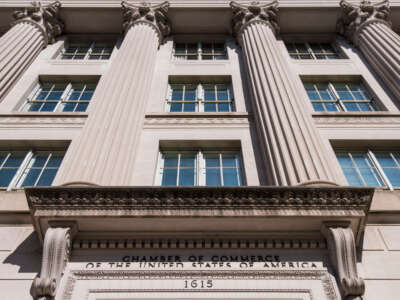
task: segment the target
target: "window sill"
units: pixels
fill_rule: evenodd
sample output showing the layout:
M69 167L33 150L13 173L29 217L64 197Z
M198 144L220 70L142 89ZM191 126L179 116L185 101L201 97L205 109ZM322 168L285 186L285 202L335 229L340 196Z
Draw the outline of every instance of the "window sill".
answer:
M381 111L361 112L346 112L340 111L342 112L313 112L312 115L314 117L400 117L400 113L395 112L397 113L386 111Z
M56 118L61 117L68 117L81 118L85 118L89 117L87 112L13 112L8 114L4 114L0 113L0 118L9 117L45 117L47 118L52 117Z
M230 63L230 61L229 59L223 60L178 60L172 59L171 62L177 65L225 65Z
M146 114L145 118L248 118L252 115L246 112L179 112L164 112L160 113L154 112L155 113L150 113Z
M69 60L53 59L49 59L48 62L53 65L102 65L106 64L111 61L111 59L105 60Z
M319 60L315 59L305 60L289 58L292 63L304 65L326 64L328 65L345 64L353 64L353 62L349 59L345 58L335 59L321 59Z

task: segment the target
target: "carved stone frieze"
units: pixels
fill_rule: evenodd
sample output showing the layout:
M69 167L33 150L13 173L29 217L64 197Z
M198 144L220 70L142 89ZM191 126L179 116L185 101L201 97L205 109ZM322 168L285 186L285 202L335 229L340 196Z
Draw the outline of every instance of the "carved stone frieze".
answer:
M350 224L339 224L331 223L333 224L325 223L322 229L322 232L326 238L331 261L333 267L336 273L338 284L347 300L361 300L365 290L364 280L358 276L356 262L356 252L354 235L352 230L347 226Z
M366 188L322 187L227 187L220 188L216 187L126 187L119 188L115 187L58 187L38 188L26 188L25 191L31 210L46 209L64 209L70 211L84 209L106 208L119 209L134 208L139 209L188 208L196 210L205 209L260 208L272 209L276 208L289 209L296 209L347 210L368 212L374 189Z
M205 125L210 126L223 124L224 125L249 125L249 118L191 118L182 118L176 117L178 118L146 118L144 124L146 126L156 126L175 125L179 126L186 125Z
M155 5L151 5L147 2L143 2L139 4L131 4L126 1L122 1L123 15L123 29L125 33L133 26L137 24L143 23L148 24L154 28L159 38L159 43L161 44L165 36L169 35L171 30L170 23L167 16L169 5L168 1Z
M42 299L40 300L54 299L57 289L65 267L70 257L71 245L71 229L68 227L64 228L50 228L46 231L43 249L42 265L41 268L40 276L35 278L32 285L34 299Z
M61 5L60 1L56 1L47 5L43 5L38 1L33 1L32 6L24 8L23 10L18 10L13 13L13 16L16 21L12 24L25 23L29 23L39 28L43 35L45 41L45 45L49 44L54 43L56 37L60 35L64 29L64 25L59 16L59 12Z
M369 127L379 125L379 128L383 126L388 127L389 125L398 127L400 123L400 116L342 116L338 117L326 116L322 116L315 114L313 117L313 121L318 124L341 125L360 125Z
M350 3L346 0L341 0L340 5L342 9L342 15L337 24L337 28L339 33L345 36L348 40L352 42L356 45L358 44L358 36L360 32L363 28L369 24L377 22L384 23L391 27L390 18L390 9L388 0L384 0L380 2L372 4L370 0L361 0L360 5L355 5Z
M279 32L278 19L278 1L275 0L270 3L262 4L258 1L254 1L249 5L244 5L234 1L230 2L231 7L233 12L232 24L233 28L233 32L239 40L240 39L241 33L249 24L254 23L263 23L271 27L274 32Z

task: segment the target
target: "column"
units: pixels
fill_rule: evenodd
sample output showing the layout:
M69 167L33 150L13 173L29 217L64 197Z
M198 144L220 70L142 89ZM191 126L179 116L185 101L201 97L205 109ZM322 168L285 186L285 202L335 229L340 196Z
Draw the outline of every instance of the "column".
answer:
M7 93L24 71L33 61L38 55L42 49L46 47L48 43L53 43L56 37L62 33L63 25L58 18L59 9L62 5L57 1L43 7L40 2L32 2L32 6L26 8L22 10L15 11L13 15L16 21L12 23L12 28L3 35L0 39L0 101L4 98Z
M267 4L261 4L254 2L247 6L234 2L230 4L233 10L233 30L242 49L248 77L248 83L252 96L253 111L259 140L260 150L266 171L267 181L262 183L269 185L287 186L300 184L305 185L330 185L334 180L330 165L324 158L324 149L321 139L315 129L309 112L304 109L305 100L298 95L291 78L288 65L279 48L275 35L278 30L277 18L278 8L277 0Z
M339 3L342 8L342 16L338 23L338 31L359 48L371 66L381 78L397 99L400 101L400 36L391 29L391 24L389 20L390 9L388 0L373 4L368 0L362 0L359 5L354 5L344 0Z
M145 3L134 5L123 2L123 27L125 34L124 40L107 73L101 78L93 98L89 116L80 136L73 141L69 148L61 168L55 180L55 184L73 183L77 184L86 183L101 185L127 185L131 184L137 147L144 120L145 106L148 101L155 68L156 57L158 48L164 37L169 34L170 28L167 13L169 5L168 1L154 6Z

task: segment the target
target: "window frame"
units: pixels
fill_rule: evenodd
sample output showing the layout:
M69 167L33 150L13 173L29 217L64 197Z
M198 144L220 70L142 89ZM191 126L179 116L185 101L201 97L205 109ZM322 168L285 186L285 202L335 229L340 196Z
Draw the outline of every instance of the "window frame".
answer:
M245 179L242 154L241 150L221 150L209 149L187 150L172 150L159 150L158 155L156 173L154 184L157 186L162 186L164 165L163 156L167 154L176 154L180 157L181 155L194 154L195 156L195 175L194 186L215 186L213 185L206 185L206 160L205 156L211 154L213 155L218 154L219 158L219 164L221 185L218 186L230 186L223 184L223 174L222 155L227 154L234 154L236 162L238 166L237 168L232 168L238 170L237 174L238 178L237 179L239 184L236 186L246 186ZM174 186L181 187L185 185L178 185L179 181L179 172L178 170L176 181L177 185ZM179 168L179 159L177 165Z
M235 112L236 110L235 102L232 85L231 83L219 83L208 82L204 82L186 83L168 83L167 95L165 103L165 111L169 113L185 113L184 109L184 104L195 103L195 111L187 111L186 113L196 113L200 112L211 113L228 113ZM171 88L175 85L181 85L185 87L191 85L196 87L195 91L196 95L195 100L185 101L187 100L172 100L173 88ZM205 90L204 86L208 85L213 85L215 94L217 99L213 100L205 100ZM230 100L218 100L218 86L226 86L227 93ZM175 104L173 103L182 104L182 110L178 112L171 111L171 104ZM216 104L216 111L205 111L205 103ZM229 110L227 111L218 111L219 107L218 104L228 104ZM183 96L184 94L185 89L183 89Z
M229 60L226 40L222 41L212 40L214 41L199 41L195 42L185 41L173 41L172 59L175 61L186 61L184 62L193 61L208 61L212 62L217 61L224 61ZM185 44L185 54L176 54L176 44ZM215 46L217 44L224 44L224 54L220 54L216 53ZM203 44L212 44L212 53L203 53ZM188 52L189 47L187 46L190 44L197 44L197 52L194 54ZM204 59L202 55L213 57L210 59ZM188 59L188 56L196 56L196 59ZM217 57L222 57L222 59L217 59Z
M346 58L340 49L335 42L319 42L321 41L312 42L308 41L308 42L285 41L285 46L288 53L291 59L296 60L300 60L300 61L304 60L313 61L317 60L320 61L333 60L342 59L346 59ZM321 49L325 51L321 46L323 44L329 44L333 48L334 52L330 53L315 53L312 48L311 44L318 44ZM303 44L305 47L307 52L300 52L294 44ZM290 53L288 47L289 43L296 51L296 53ZM310 59L303 58L300 56L306 56L304 55L309 55ZM319 58L316 56L320 56L325 54L325 58ZM296 54L297 58L293 57ZM335 55L335 57L332 56Z
M362 80L358 81L351 80L343 81L336 80L332 81L326 80L321 81L309 80L303 79L302 81L304 89L307 95L309 101L312 107L314 112L319 113L340 112L361 113L382 111L381 106ZM359 88L362 89L363 93L367 93L370 99L356 100L346 100L340 99L339 94L335 86L340 84L344 85L346 87L346 91L350 93L353 98L356 98L353 93L353 92L349 87L349 85L358 85ZM312 100L308 94L307 86L313 85L313 91L317 93L320 99L322 98L320 94L321 90L318 89L318 85L327 85L327 89L330 95L332 95L334 99L330 100ZM345 103L351 103L357 106L360 110L348 110ZM331 103L336 105L337 110L333 111L328 110L324 104L328 104ZM367 104L371 110L361 110L359 105L360 104ZM323 110L321 111L314 108L314 103L318 104L322 104Z
M379 149L375 150L368 148L365 150L360 149L348 150L341 148L335 150L335 156L339 153L344 153L351 156L355 153L359 153L366 154L372 163L374 167L377 171L384 186L379 186L375 188L387 188L391 191L394 191L396 189L400 189L400 186L394 186L392 185L383 168L376 157L376 153L386 153L390 155L400 170L400 163L393 157L393 153L397 153L400 154L400 150L392 150L394 149L385 150ZM365 184L365 180L359 171L359 168L356 168L356 171L359 176L364 184L363 187L372 187ZM342 171L344 170L338 159L338 163ZM356 164L352 158L353 165L357 165ZM348 183L346 176L344 175L347 181Z
M0 186L0 190L4 190L8 191L20 189L24 188L22 185L28 174L29 174L29 170L33 168L32 166L29 166L29 164L34 164L34 159L36 154L47 154L47 158L45 164L41 167L40 173L36 179L34 186L38 186L37 183L39 182L44 171L47 167L49 161L54 154L62 154L63 158L60 164L57 168L57 171L53 179L53 182L61 165L66 153L66 149L42 149L38 150L32 149L0 149L0 153L7 153L7 158L0 165L0 170L3 170L5 163L9 157L13 153L23 153L24 157L21 163L17 168L16 172L13 176L8 186ZM55 168L54 166L50 168ZM39 167L35 167L36 169Z
M39 80L35 85L31 93L29 93L26 99L20 107L18 111L22 112L35 113L85 113L87 110L95 92L99 81L88 80L90 81L74 81L68 80L64 81L56 80L42 80L44 81ZM59 84L65 84L64 89L59 99L55 100L51 100L43 99L41 100L35 99L43 90L44 85L50 85L52 86L47 95L46 98L48 97L52 89ZM74 87L74 85L83 85L83 88L80 92L80 99L84 92L86 92L88 87L93 89L92 97L88 100L70 100L68 99L74 91L78 91ZM47 103L57 103L52 111L44 111L40 110L36 111L31 111L30 109L35 103L42 104L40 109ZM73 111L63 111L63 109L66 105L72 103L76 104ZM87 104L85 111L76 111L79 104Z
M108 61L111 57L116 45L116 41L95 41L66 41L63 48L61 49L59 54L55 59L66 61L92 60L93 61ZM110 47L103 46L102 54L98 55L100 57L108 55L109 57L105 59L100 58L92 59L91 60L91 56L95 54L93 54L94 50L98 44L102 44L112 46L111 51L104 54L104 49ZM85 52L79 53L76 52L78 49L72 54L66 54L69 52L65 51L74 46L74 47L84 47L89 49ZM63 56L68 55L74 56L69 59ZM78 55L84 58L73 58Z

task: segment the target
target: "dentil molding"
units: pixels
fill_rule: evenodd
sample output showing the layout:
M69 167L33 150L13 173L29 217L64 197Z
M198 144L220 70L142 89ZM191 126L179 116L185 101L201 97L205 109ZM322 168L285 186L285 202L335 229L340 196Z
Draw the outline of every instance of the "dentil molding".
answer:
M62 4L58 1L54 2L44 6L39 1L33 1L31 5L21 10L17 10L12 14L16 21L12 24L27 23L37 27L42 32L45 43L45 45L49 44L54 43L57 36L61 35L64 28L64 24L59 18L59 11Z

